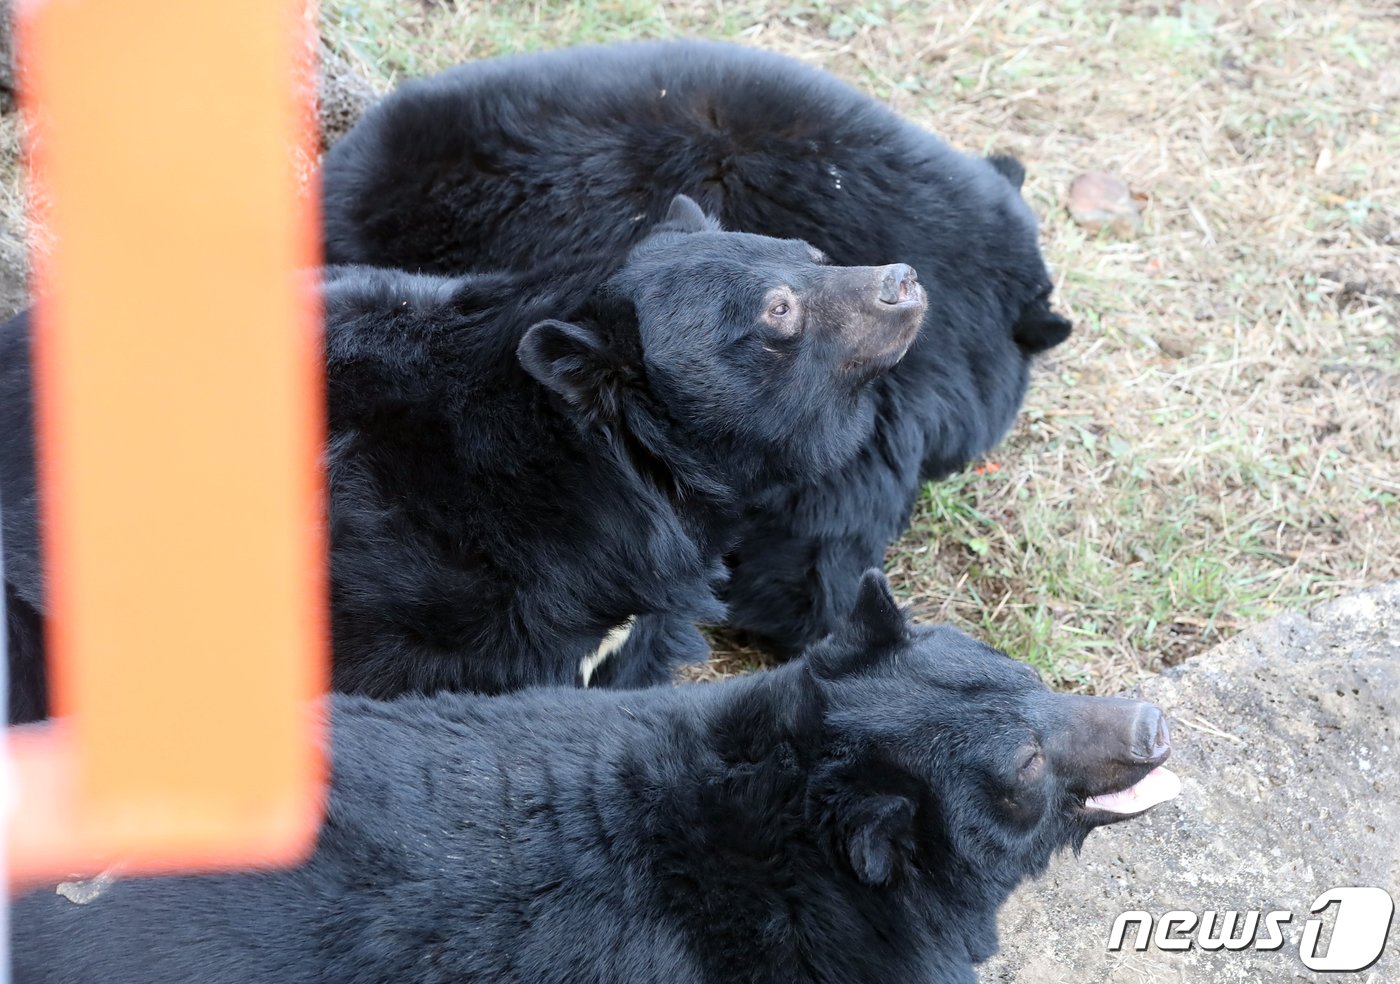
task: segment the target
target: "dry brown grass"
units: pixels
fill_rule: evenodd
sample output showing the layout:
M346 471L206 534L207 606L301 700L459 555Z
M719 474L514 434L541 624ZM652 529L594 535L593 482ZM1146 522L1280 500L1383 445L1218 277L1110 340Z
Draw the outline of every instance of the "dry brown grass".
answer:
M1400 330L1400 208L1400 121L1383 110L1400 96L1400 23L1391 13L1333 4L1271 3L1220 7L1126 4L1093 12L999 13L984 5L957 22L959 39L914 92L894 79L891 103L973 148L1007 147L1030 162L1029 197L1045 217L1046 254L1060 272L1061 302L1081 327L1074 340L1045 363L1020 426L995 459L1002 469L933 491L892 560L920 604L981 627L1014 650L1050 658L1065 677L1113 689L1141 671L1191 655L1247 620L1400 574ZM1111 169L1150 197L1146 233L1127 243L1090 238L1066 218L1061 200L1075 173Z
M437 4L420 0L327 0L323 21L336 48L379 75L378 83L508 51L644 36L705 35L781 50L843 76L966 150L1016 152L1028 165L1027 197L1043 217L1046 254L1059 275L1059 304L1079 325L1074 338L1040 365L1021 421L986 468L928 488L888 564L898 588L926 617L949 619L1048 669L1067 687L1113 690L1275 611L1400 576L1400 113L1400 12L1393 6L1307 0L1217 4L916 2L794 0L654 3L626 0ZM1072 177L1087 170L1113 170L1148 199L1144 232L1129 241L1088 236L1065 215L1064 196ZM752 653L725 646L701 678L743 672L762 661ZM13 158L1 150L0 196L15 188Z

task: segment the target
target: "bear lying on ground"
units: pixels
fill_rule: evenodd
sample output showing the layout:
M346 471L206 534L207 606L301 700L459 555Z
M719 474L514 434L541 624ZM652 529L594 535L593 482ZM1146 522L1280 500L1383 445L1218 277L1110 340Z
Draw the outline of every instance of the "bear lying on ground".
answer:
M379 697L445 689L495 693L537 684L645 685L667 680L677 661L707 655L693 621L723 617L713 594L739 499L755 486L818 473L847 459L872 428L870 383L901 358L920 328L925 300L913 270L905 266L834 268L801 242L719 231L689 199L679 198L665 221L606 279L590 263L454 279L364 268L330 268L325 279L333 672L335 689ZM11 628L42 608L28 423L27 319L5 330L4 408L11 421L0 467L5 481L7 573L17 605ZM29 662L15 668L14 720L36 717L44 704L32 681L38 644L22 638L12 651Z
M1053 851L1080 845L1090 831L1176 795L1165 722L1156 707L1127 700L1055 695L1026 667L948 627L909 625L876 571L861 580L855 612L802 660L748 678L634 692L539 690L492 698L451 695L380 702L338 697L333 704L333 789L314 857L294 871L118 880L94 900L77 906L50 888L20 898L13 913L16 979L27 984L183 982L368 984L426 982L697 984L701 982L973 982L972 966L996 951L996 911L1019 883L1044 869Z
M485 61L405 84L373 110L328 154L323 171L326 244L331 259L441 272L533 266L550 258L627 249L679 192L691 195L728 228L809 241L840 264L911 263L930 293L925 332L899 367L874 387L878 428L851 462L818 478L768 484L750 497L731 563L728 622L788 655L825 633L848 607L861 571L882 564L885 548L904 529L921 480L944 476L991 448L1009 427L1025 393L1030 357L1065 340L1071 325L1048 307L1051 281L1039 251L1037 222L1019 194L1024 169L1011 157L968 157L821 71L773 54L716 43L665 42L611 45Z

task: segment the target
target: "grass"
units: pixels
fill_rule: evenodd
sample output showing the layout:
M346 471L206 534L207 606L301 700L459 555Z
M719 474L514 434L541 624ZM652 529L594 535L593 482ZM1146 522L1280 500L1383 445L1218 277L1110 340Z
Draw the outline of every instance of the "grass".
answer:
M1400 113L1400 19L1389 5L1307 0L1237 3L1041 0L1030 3L814 0L427 2L423 0L325 0L324 35L381 87L469 59L584 42L696 34L776 49L841 75L964 150L1014 152L1028 164L1027 199L1042 217L1045 252L1057 275L1057 303L1078 325L1074 337L1039 365L1019 424L982 467L923 489L908 534L890 550L887 565L899 591L926 618L951 620L1039 666L1068 689L1111 691L1200 652L1247 623L1400 575ZM1063 198L1073 177L1088 170L1112 170L1146 199L1144 230L1127 240L1091 236L1068 219ZM763 660L719 638L720 649L704 677L751 670ZM7 155L4 191L18 181Z
M658 4L636 0L436 5L407 0L330 0L324 17L332 42L352 46L384 84L473 58L575 43L698 34L777 49L841 75L967 151L1010 150L1028 163L1027 198L1042 217L1046 255L1057 273L1059 306L1077 322L1076 336L1039 365L1020 422L987 463L922 490L910 529L886 559L897 589L925 617L954 621L1042 668L1066 688L1109 691L1196 654L1247 623L1400 575L1400 113L1400 17L1383 5L1291 0L1263 4L1048 1L1025 4L752 0ZM1063 198L1072 178L1090 169L1116 172L1147 200L1144 231L1128 241L1090 235L1067 218ZM705 676L746 671L763 661L720 638L720 652Z
M505 2L437 3L420 0L333 0L322 5L324 30L337 49L351 51L387 86L401 79L431 72L468 60L550 47L695 33L713 37L733 37L742 31L747 19L730 11L725 3L712 10L701 4L678 6L635 0L583 0L579 2Z

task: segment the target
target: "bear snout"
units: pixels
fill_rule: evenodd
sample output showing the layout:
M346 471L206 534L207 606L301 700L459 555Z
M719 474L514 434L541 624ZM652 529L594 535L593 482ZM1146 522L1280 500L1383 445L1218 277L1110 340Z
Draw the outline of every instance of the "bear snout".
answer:
M1166 760L1171 752L1170 736L1165 716L1155 705L1128 699L1084 696L1062 697L1067 713L1050 749L1056 772L1064 778L1070 788L1081 795L1092 796L1129 787Z
M880 279L879 300L886 305L897 305L918 301L921 291L918 283L917 272L906 264L899 263L886 266Z
M1141 762L1156 765L1165 760L1170 753L1170 736L1165 715L1153 704L1141 703L1134 724L1133 755Z
M861 381L866 381L897 364L913 343L922 325L929 300L913 267L902 262L882 266L837 268L825 268L817 295L822 316L847 349L846 368L855 371Z

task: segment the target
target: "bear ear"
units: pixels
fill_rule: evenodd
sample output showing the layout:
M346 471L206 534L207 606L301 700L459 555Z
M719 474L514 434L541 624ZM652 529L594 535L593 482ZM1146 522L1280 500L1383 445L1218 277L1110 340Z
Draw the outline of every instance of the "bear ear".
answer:
M986 160L997 171L1019 192L1022 187L1025 176L1025 167L1015 156L997 154L988 156Z
M841 824L841 833L848 860L856 877L865 884L875 886L886 885L911 857L915 848L914 825L915 805L908 797L896 794L884 794L866 797L850 807Z
M1050 309L1044 298L1039 298L1026 305L1012 328L1013 340L1027 353L1033 355L1058 345L1068 338L1072 330L1072 322Z
M562 397L574 409L596 420L611 420L617 416L618 397L615 361L599 332L594 327L547 319L534 325L525 334L517 348L517 356L523 367L539 382Z
M887 578L881 570L871 568L862 576L857 593L857 597L847 627L859 633L863 641L872 646L883 647L892 646L903 640L906 634L907 618L894 597Z
M851 614L829 637L813 649L810 657L813 670L821 677L835 678L870 667L908 637L908 617L900 608L883 573L877 569L871 569L862 576Z
M693 199L683 194L677 194L673 200L665 217L654 231L663 231L687 233L694 233L710 231L722 231L719 223L705 213Z

